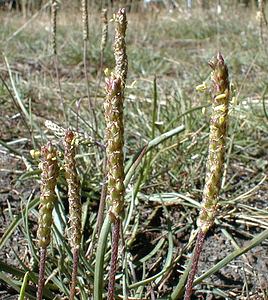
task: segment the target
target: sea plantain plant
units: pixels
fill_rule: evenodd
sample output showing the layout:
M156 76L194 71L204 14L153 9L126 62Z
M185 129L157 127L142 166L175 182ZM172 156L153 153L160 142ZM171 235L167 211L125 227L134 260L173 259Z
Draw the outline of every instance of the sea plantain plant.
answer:
M128 64L126 50L125 36L127 24L125 9L119 9L119 10L115 18L115 34L114 53L116 65L115 68L115 74L112 73L110 77L106 81L106 92L107 94L105 104L106 138L107 175L107 202L110 206L109 213L111 221L113 225L112 234L112 248L111 261L109 273L108 298L110 300L114 299L114 293L115 279L118 251L121 224L124 212L124 195L125 191L124 182L124 153L123 155L124 137L123 108L124 98L124 89L127 76L127 72Z
M188 161L195 165L194 153L201 157L197 170L203 165L203 151L207 146L198 140L191 145L187 143L199 134L205 126L202 119L195 120L182 139L174 139L172 145L164 146L164 141L180 133L185 129L184 125L171 129L171 125L187 116L189 119L208 104L181 111L176 102L176 93L168 89L167 103L163 97L162 80L163 70L156 72L158 80L135 79L129 88L129 99L125 103L124 90L126 84L128 63L127 59L125 35L127 26L125 10L121 8L114 17L116 33L114 47L115 71L106 73L106 96L97 89L98 101L105 100L105 146L101 142L103 126L100 111L98 115L99 127L99 134L94 134L94 120L84 116L82 110L75 112L72 108L76 95L68 111L68 120L71 124L76 117L77 131L67 129L46 121L47 128L51 130L58 139L64 137L64 169L59 180L53 226L53 237L47 257L46 264L47 283L42 294L44 299L67 298L89 299L94 292L93 300L99 300L104 298L113 299L161 299L159 295L172 300L182 299L189 268L180 275L180 293L165 294L164 288L173 284L172 273L177 271L176 264L183 268L183 257L191 245L192 239L186 241L180 240L183 245L177 256L173 235L188 232L192 222L187 218L193 211L187 207L201 207L198 223L199 232L186 292L185 299L190 299L193 285L197 284L229 263L236 257L244 253L268 236L267 230L254 238L244 247L237 249L207 271L193 282L199 257L207 233L215 221L224 159L229 90L228 71L223 58L219 53L210 63L212 70L212 92L213 114L211 118L209 150L206 181L201 205L190 195L185 195L183 187L179 187L181 194L173 192L162 193L163 189L170 191L175 185L167 181L166 172L171 172L173 179L180 184L180 179L173 170L172 164L186 169ZM44 283L44 264L45 260L42 256L49 244L52 219L51 213L55 197L55 186L58 173L56 149L49 144L42 149L42 175L40 213L38 234L41 257L38 296L40 300ZM20 280L25 275L23 282L12 278L5 279L10 286L22 288L20 300L24 299L23 294L34 300L36 291L32 289L31 283L35 283L37 278L35 268L39 262L31 243L28 219L28 212L36 214L35 207L39 202L39 198L29 201L19 217L13 220L13 225L0 240L0 249L23 219L33 263L26 266L22 260L21 269L9 268L0 261L0 267L13 273L13 277L19 276ZM97 202L100 190L100 181L107 170L107 212L105 221L96 222L97 206L102 211L101 205ZM146 230L157 230L156 238L150 244L151 250L146 247L143 239L138 243L139 232L143 238ZM88 29L87 1L82 1L83 9L84 43L89 43ZM124 135L123 108L126 104L129 119L134 121L127 124L127 148L124 144ZM103 21L103 31L101 51L104 50L108 22L106 17ZM145 89L139 89L140 85L153 84L153 95L147 98ZM196 177L193 173L195 168L189 168L185 174L183 182L187 182ZM182 221L178 224L169 217L169 213L174 209ZM94 233L98 224L100 224L98 247L94 247ZM122 242L122 266L118 264L118 246ZM146 70L146 60L142 60L140 50L138 63ZM81 143L83 151L76 155L75 143ZM145 254L137 255L136 245L145 248ZM161 221L161 226L148 224L156 219ZM153 108L152 119L148 118L147 109ZM167 155L161 155L172 150L174 160ZM162 221L166 215L168 220L166 230ZM145 221L145 210L153 212ZM203 147L190 152L194 144ZM39 170L31 170L32 176L38 176ZM181 158L187 148L186 162ZM141 142L140 147L135 151L138 144L137 135ZM163 59L160 55L159 61L162 70ZM84 68L86 76L92 68ZM66 228L69 239L69 244L65 238ZM146 101L141 101L140 95L146 96ZM163 118L164 122L158 122L158 115ZM83 203L83 213L81 218L81 199ZM123 151L126 147L126 166ZM159 151L151 151L161 144ZM98 167L105 165L105 173ZM178 206L186 211L178 213ZM156 58L152 55L151 59L147 60L151 63ZM153 74L153 68L149 67L149 73ZM157 89L161 101L157 101ZM69 200L69 211L67 205L67 192ZM196 126L202 128L195 133ZM76 163L79 163L79 177L78 173ZM1 281L5 278L0 271ZM157 178L162 178L160 186ZM127 241L124 243L121 232ZM151 165L155 167L151 174ZM99 152L94 149L97 144ZM130 52L133 58L134 49ZM7 146L10 152L13 147ZM108 291L105 284L108 280ZM182 92L181 101L185 97ZM156 182L156 187L150 184ZM93 106L98 105L94 100Z

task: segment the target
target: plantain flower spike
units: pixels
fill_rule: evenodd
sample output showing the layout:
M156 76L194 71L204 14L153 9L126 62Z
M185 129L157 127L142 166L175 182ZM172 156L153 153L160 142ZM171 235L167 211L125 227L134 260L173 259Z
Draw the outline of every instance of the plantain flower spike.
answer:
M101 52L103 52L107 44L108 36L108 24L107 9L103 9L102 12L102 29L101 46Z
M126 12L124 8L120 8L122 9L119 9L115 17L115 33L114 52L116 65L115 68L115 74L121 78L122 85L122 89L124 89L126 83L128 68L128 60L126 50L126 43L125 39L127 26Z
M261 17L263 20L266 26L267 26L268 23L266 18L265 11L265 4L264 0L258 0L258 5L259 11L261 15Z
M41 165L40 163L42 173L41 174L41 193L39 210L39 214L38 229L37 234L39 247L44 249L48 246L50 242L50 238L52 221L52 211L54 207L54 203L56 198L55 190L59 169L57 161L57 151L55 147L53 147L51 143L49 143L41 148Z
M221 183L222 174L224 165L225 149L225 142L227 131L227 118L228 112L229 92L230 94L229 88L228 69L221 54L219 53L214 59L209 62L209 64L212 69L211 79L212 81L212 113L210 123L209 149L208 154L207 167L204 191L203 192L203 198L201 206L201 210L198 221L198 225L202 232L206 233L214 222Z
M123 92L121 78L116 75L112 74L106 81L106 92L107 94L104 106L105 111L106 131L106 136L107 172L107 201L110 206L110 215L112 222L123 216L124 206L124 192L125 190L123 181L124 181L123 153L124 137L123 112Z
M57 30L57 12L58 8L57 1L55 0L51 0L51 27L52 25L51 32L51 42L52 54L55 55L57 54L57 44L56 40Z
M81 6L82 16L83 32L83 40L86 41L89 39L89 35L88 20L88 7L87 0L81 0Z
M65 172L65 177L67 182L68 188L69 211L70 213L70 244L72 249L79 249L81 240L81 206L80 187L80 183L78 175L76 168L75 155L75 135L73 131L67 130L65 134L64 145L65 154L64 152L65 162L65 166L64 164Z

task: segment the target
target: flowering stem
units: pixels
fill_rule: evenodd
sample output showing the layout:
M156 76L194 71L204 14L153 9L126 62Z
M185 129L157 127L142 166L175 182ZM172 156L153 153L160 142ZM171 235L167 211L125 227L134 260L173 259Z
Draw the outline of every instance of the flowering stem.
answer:
M206 234L205 232L199 231L197 238L196 245L194 250L192 263L191 268L191 270L189 274L187 283L186 288L185 297L184 295L184 300L190 300L191 297L193 284L194 278L197 272L198 267L198 263L203 246Z
M39 270L38 287L37 296L37 300L42 300L43 291L45 279L45 271L46 253L46 248L41 248L40 251L40 265Z
M69 300L73 300L75 296L75 291L77 280L78 267L79 257L79 250L80 249L76 248L74 249L73 250L73 262L72 279L71 284L70 295Z
M80 183L78 174L76 169L75 152L75 135L71 130L67 130L65 134L64 144L65 168L65 175L68 187L68 196L70 216L70 243L73 253L73 262L72 281L69 300L73 300L75 295L75 290L77 279L77 274L79 255L79 251L81 240L82 233L81 232L81 220L82 208L80 196Z
M119 242L120 234L121 221L119 218L114 222L113 226L112 237L112 250L110 266L109 274L109 278L108 293L107 300L114 300L115 280L116 271L117 267L117 263L118 251Z
M227 133L227 121L229 98L229 90L228 69L221 54L219 52L216 58L210 61L209 64L213 71L211 76L212 84L212 114L210 123L209 151L208 155L206 176L201 209L197 223L199 228L199 231L192 259L191 271L188 278L184 300L189 300L191 296L194 278L197 271L199 258L203 247L205 237L208 231L214 223L216 213L219 194L221 185L222 175L224 167L225 147L225 141Z

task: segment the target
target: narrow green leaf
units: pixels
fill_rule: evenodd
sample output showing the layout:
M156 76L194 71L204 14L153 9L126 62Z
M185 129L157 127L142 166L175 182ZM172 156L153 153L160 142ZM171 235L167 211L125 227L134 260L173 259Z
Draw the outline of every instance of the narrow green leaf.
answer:
M28 283L28 278L29 272L26 272L24 276L23 282L20 290L20 294L18 300L24 300L25 298L25 290Z
M94 277L94 290L93 299L96 300L102 300L103 298L103 293L104 277L103 273L104 267L104 257L107 246L107 241L108 235L110 231L111 224L109 215L107 213L107 215L105 219L101 230L97 248L96 259Z
M34 208L39 204L39 198L36 198L30 202L28 208L27 208L23 208L25 209L21 213L17 215L10 225L9 225L4 234L0 240L0 251L2 248L13 233L23 220L23 216L25 213L27 209L29 211Z

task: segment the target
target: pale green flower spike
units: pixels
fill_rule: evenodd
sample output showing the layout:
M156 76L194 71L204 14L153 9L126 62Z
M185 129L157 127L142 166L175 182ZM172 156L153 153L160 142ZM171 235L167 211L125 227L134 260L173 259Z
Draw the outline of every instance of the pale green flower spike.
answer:
M70 234L69 236L72 249L79 249L80 245L81 237L81 216L82 212L81 210L80 187L80 183L78 175L76 170L75 153L75 134L71 130L67 130L65 134L64 147L65 151L64 155L65 159L65 166L64 164L65 171L65 175L68 187L68 199L69 203L70 223Z
M57 43L56 39L57 31L57 11L58 7L57 2L56 0L51 0L51 27L52 25L51 32L51 44L52 54L55 55L57 54Z
M203 200L201 206L201 211L198 220L198 225L202 232L207 232L211 226L213 224L216 212L224 163L225 149L225 142L227 131L227 121L229 98L229 90L228 69L221 54L218 54L216 58L209 63L212 69L213 69L211 77L213 85L212 88L212 112L210 124L209 150L207 164L207 170L203 195Z
M123 215L124 207L124 167L123 165L124 161L123 153L124 137L123 112L123 97L121 79L112 74L111 77L106 80L106 90L107 94L105 104L104 103L106 126L106 135L107 171L107 201L110 206L110 216L113 221Z
M88 7L87 0L81 0L81 6L82 16L83 32L83 40L85 41L89 39L89 35L88 22Z
M120 9L119 9L115 17L115 32L114 53L116 66L115 67L115 72L116 76L120 77L122 86L122 89L124 89L126 82L127 75L128 69L128 60L126 50L126 43L125 38L127 26L126 12L124 8Z
M44 249L49 245L50 241L50 237L52 221L52 211L54 207L54 202L56 198L55 190L59 169L57 161L57 151L55 147L53 147L51 143L46 144L48 145L42 147L41 152L41 165L40 163L42 173L41 174L41 194L40 199L39 214L38 229L37 234L39 247Z

